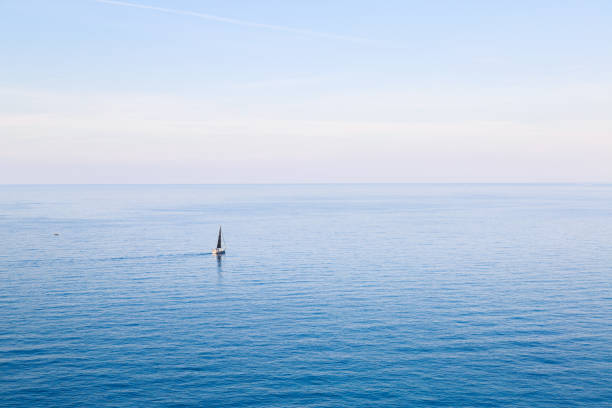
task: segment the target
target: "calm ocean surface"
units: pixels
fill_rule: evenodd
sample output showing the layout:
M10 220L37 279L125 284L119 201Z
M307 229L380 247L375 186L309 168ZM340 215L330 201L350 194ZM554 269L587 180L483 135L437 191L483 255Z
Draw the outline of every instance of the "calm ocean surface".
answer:
M0 407L72 407L95 406L130 407L199 406L214 407L329 407L350 406L453 407L612 407L612 185L279 185L275 186L0 186ZM223 224L228 254L218 259L211 254L219 224Z

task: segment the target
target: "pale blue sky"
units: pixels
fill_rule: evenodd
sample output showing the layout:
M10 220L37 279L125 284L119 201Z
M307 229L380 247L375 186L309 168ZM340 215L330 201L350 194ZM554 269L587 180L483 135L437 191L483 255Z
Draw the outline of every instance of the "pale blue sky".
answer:
M0 183L399 182L612 182L612 1L590 1L246 1L145 0L120 2L87 0L0 0Z

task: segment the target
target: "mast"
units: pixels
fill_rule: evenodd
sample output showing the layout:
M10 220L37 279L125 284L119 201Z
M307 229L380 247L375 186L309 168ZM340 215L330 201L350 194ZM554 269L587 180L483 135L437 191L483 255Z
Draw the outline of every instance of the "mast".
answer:
M221 227L220 225L218 236L217 249L223 248L222 247L222 232Z

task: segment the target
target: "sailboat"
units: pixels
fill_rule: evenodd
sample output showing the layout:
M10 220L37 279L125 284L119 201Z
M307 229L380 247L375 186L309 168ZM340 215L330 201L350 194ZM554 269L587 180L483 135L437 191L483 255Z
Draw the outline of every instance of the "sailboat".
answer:
M212 250L212 254L220 255L225 253L225 248L222 247L222 243L223 241L222 236L222 232L221 225L219 228L217 244L216 248Z

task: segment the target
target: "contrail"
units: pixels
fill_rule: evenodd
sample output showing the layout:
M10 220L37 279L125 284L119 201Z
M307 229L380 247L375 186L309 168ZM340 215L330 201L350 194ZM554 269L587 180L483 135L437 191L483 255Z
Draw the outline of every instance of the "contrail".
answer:
M185 15L213 21L243 26L271 30L288 32L301 35L339 40L365 44L375 44L370 40L356 37L333 34L293 28L284 26L274 25L247 21L224 17L203 13L184 10L173 9L128 2L112 0L94 0L94 1L107 4L128 7L151 10L178 15Z

